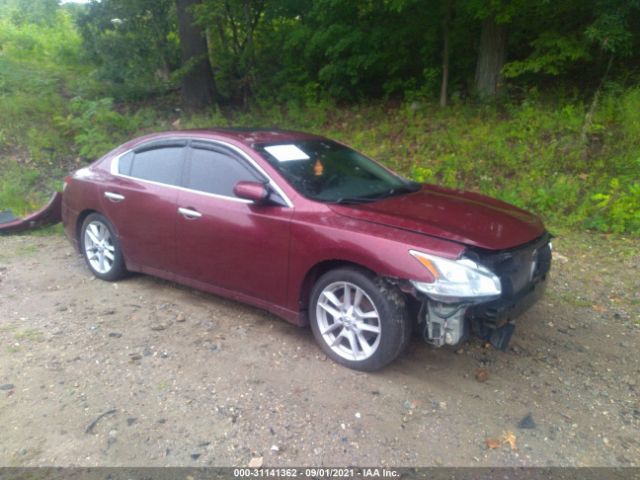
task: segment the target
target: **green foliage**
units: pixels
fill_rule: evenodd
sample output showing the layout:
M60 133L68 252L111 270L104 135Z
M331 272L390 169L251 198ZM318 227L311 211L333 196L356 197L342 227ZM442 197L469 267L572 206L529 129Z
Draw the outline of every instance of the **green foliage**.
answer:
M557 77L570 75L578 68L588 75L592 71L585 66L601 63L602 52L619 57L637 56L639 38L637 34L638 20L640 16L640 2L636 0L598 0L590 2L584 2L580 0L568 0L561 2L527 2L511 20L517 31L515 38L517 44L512 50L514 54L503 70L504 75L512 79L528 74L539 74L552 75Z
M2 0L0 3L0 16L11 20L12 24L19 25L32 24L51 27L55 22L58 10L58 0L32 0L27 2L19 0Z
M51 192L58 188L57 184L54 188L54 182L48 182L44 179L39 171L33 168L25 167L14 161L5 161L2 167L0 178L0 211L7 209L11 209L15 215L23 215L39 208ZM41 190L43 186L47 188L43 194Z
M180 65L173 0L102 0L83 5L59 5L55 0L0 0L0 209L10 207L20 214L38 207L67 172L100 156L125 140L145 132L179 128L221 126L281 127L318 132L345 142L416 180L479 191L534 211L556 228L592 228L605 232L640 233L640 90L637 86L640 45L639 0L549 1L504 0L452 2L450 83L451 107L442 110L432 102L439 90L442 67L442 15L446 0L341 1L337 0L203 0L195 13L208 35L211 58L223 109L191 117L181 116L178 99L171 93L188 65ZM475 104L466 98L467 85L473 74L481 20L491 14L509 29L508 62L504 70L514 95L498 103ZM609 57L615 60L584 142L585 104L591 99ZM555 79L552 91L543 80L549 74Z
M540 37L531 42L534 51L524 60L514 60L505 66L502 73L507 77L514 78L528 72L537 73L544 73L557 76L567 70L568 66L573 65L578 61L588 60L591 56L589 49L582 38L576 35L563 35L556 32L543 32Z
M466 97L476 68L478 43L483 20L491 16L508 31L507 62L503 72L512 88L543 84L546 76L552 76L565 87L585 82L593 87L600 79L604 53L629 60L623 65L615 65L621 75L637 76L640 56L640 0L566 0L558 3L545 0L470 0L459 2L448 0L381 0L377 1L311 0L201 0L194 3L194 12L199 24L206 32L218 95L219 104L247 107L257 100L307 103L311 100L358 101L369 99L409 98L434 99L439 89L443 51L443 23L447 11L451 12L447 26L450 46L449 91L456 98ZM175 88L188 66L180 64L174 0L93 0L76 15L83 42L85 61L93 66L92 77L100 82L100 95L122 100L138 99L165 93ZM12 18L47 18L53 0L38 0L28 9L18 0L3 0L12 6Z
M61 138L52 120L56 116L65 113L65 99L62 94L74 89L86 70L80 63L80 38L75 29L71 15L65 10L56 8L51 12L35 8L42 3L50 7L49 2L34 2L28 10L26 2L8 2L0 5L0 119L0 152L10 153L28 163L39 163L54 166L67 152L70 148ZM29 23L30 18L35 20L39 23ZM0 162L0 171L3 166L3 158ZM18 23L10 18L20 18Z
M104 0L91 2L84 11L79 14L77 22L83 41L84 53L88 63L95 65L94 76L102 85L102 94L107 94L122 99L133 99L166 91L175 85L170 73L179 67L179 42L176 31L174 0Z
M625 57L632 54L634 39L633 35L632 18L637 16L640 12L640 1L636 0L599 0L594 3L594 21L586 28L585 33L587 38L598 45L605 51Z
M640 182L635 179L627 178L625 183L621 182L621 179L615 177L610 180L606 193L595 193L591 198L596 204L597 211L592 217L587 220L586 225L593 228L603 231L611 231L615 233L622 233L629 232L640 233ZM640 156L637 161L640 165Z
M63 133L72 139L79 155L86 159L92 160L103 155L116 146L123 142L132 134L139 131L154 121L154 113L147 109L139 109L135 113L125 110L121 113L114 108L114 104L112 98L103 98L96 100L86 100L78 97L71 100L70 104L69 113L66 117L57 117L57 123Z

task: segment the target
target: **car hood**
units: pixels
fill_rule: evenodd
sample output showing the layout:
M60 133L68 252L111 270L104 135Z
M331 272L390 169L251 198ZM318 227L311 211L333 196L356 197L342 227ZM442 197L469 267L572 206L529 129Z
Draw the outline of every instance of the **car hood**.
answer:
M464 244L492 250L511 248L528 242L542 235L545 231L542 222L537 216L504 202L475 193L456 190L430 185L423 185L419 191L374 202L354 205L332 204L331 209L338 214L361 220L420 233Z

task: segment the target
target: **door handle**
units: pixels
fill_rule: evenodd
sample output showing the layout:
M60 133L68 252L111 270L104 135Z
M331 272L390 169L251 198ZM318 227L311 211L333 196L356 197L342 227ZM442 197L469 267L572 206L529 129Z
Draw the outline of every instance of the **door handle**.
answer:
M202 215L201 213L197 211L190 208L186 208L180 207L179 209L178 207L178 212L184 217L189 220L194 220L201 217Z
M117 193L107 191L107 192L104 193L104 196L114 203L120 202L126 198L122 195Z

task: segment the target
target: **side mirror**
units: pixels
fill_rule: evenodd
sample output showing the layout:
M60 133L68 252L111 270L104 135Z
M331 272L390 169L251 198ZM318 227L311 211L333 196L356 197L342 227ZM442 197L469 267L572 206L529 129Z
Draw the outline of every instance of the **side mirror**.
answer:
M234 187L234 194L238 197L243 199L250 200L257 204L260 204L265 202L269 196L269 191L267 186L263 183L251 181L239 181Z

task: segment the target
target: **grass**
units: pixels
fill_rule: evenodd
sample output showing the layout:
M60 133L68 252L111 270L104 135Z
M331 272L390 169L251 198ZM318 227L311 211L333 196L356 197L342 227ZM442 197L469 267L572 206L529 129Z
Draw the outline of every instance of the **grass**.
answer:
M25 341L40 342L44 341L44 337L43 333L39 330L35 329L25 329L27 330L22 330L14 333L15 340L20 341Z
M592 306L592 302L589 300L581 297L573 292L565 292L560 294L552 291L547 294L549 298L557 302L563 303L573 306L571 307L587 308Z
M64 228L61 222L57 224L48 226L29 232L35 236L40 236L44 237L52 235L64 235Z
M29 256L34 254L38 252L38 247L35 245L27 244L29 245L19 245L14 252L15 257L16 256Z

